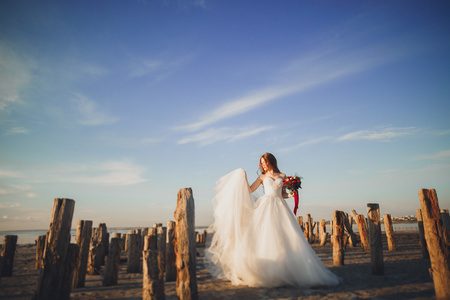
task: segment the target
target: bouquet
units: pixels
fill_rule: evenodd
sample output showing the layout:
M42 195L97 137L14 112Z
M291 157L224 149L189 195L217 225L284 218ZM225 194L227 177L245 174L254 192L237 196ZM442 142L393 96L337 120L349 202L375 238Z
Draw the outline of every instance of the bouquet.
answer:
M287 176L287 177L283 179L283 183L284 187L294 194L295 205L294 208L294 214L295 216L298 208L299 201L298 190L299 189L301 189L301 178L303 178L296 175L294 176Z

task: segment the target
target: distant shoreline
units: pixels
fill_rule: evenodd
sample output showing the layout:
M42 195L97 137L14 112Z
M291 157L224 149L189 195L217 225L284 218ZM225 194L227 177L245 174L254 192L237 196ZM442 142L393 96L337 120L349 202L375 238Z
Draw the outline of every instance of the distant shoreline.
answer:
M18 230L0 230L0 236L5 234L2 233L15 232L33 232L46 231L49 229L20 229ZM149 228L151 227L139 226L134 227L132 226L128 226L126 227L108 227L107 226L108 230L115 231L120 230L118 231L131 230L143 228ZM417 224L417 221L408 221L410 220L404 221L400 221L396 220L395 222L393 219L392 223L395 224ZM211 226L209 225L205 226L197 226L194 228L199 229L207 229ZM71 229L71 231L77 230L76 229L76 227ZM329 225L329 220L325 223ZM356 225L355 221L354 223L353 221L353 225Z

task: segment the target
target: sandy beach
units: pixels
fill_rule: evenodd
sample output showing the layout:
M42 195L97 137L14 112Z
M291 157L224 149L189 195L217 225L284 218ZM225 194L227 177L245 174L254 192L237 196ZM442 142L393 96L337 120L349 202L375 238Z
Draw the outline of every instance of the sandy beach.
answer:
M361 247L353 248L347 248L345 252L345 265L340 267L333 267L332 258L332 247L330 243L323 247L313 243L313 248L327 267L342 279L342 283L336 287L312 289L304 289L289 287L267 288L252 288L245 286L232 286L229 281L212 278L204 266L204 247L197 247L197 274L199 299L349 299L434 299L434 292L433 283L429 273L430 263L429 259L422 259L418 233L397 233L396 237L398 250L394 252L387 251L385 236L383 241L385 274L381 276L371 275L370 254L364 252ZM12 277L2 277L0 283L0 299L30 299L37 286L39 271L35 269L35 254L36 248L34 244L18 245L15 259ZM102 287L102 275L87 276L85 288L72 290L71 299L142 299L142 274L126 274L126 262L122 260L119 276L119 285L109 287ZM167 282L165 285L166 299L177 299L175 291L175 282Z

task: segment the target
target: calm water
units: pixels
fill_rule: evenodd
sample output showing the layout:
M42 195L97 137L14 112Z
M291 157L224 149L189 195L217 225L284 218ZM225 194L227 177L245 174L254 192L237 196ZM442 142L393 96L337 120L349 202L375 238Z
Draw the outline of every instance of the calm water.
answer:
M38 237L38 236L46 234L46 230L25 230L21 231L0 231L1 241L0 239L1 244L5 235L18 235L18 244L34 244ZM396 232L418 232L417 224L411 223L407 224L393 224L394 230ZM111 236L115 233L120 233L122 234L127 233L134 228L110 228L108 230ZM73 243L75 239L76 230L71 230L71 242ZM206 229L206 227L199 227L195 229L200 232ZM353 225L354 232L358 232L358 229L356 225ZM330 228L331 227L327 226L327 232L331 232ZM384 223L381 226L382 231L384 232Z

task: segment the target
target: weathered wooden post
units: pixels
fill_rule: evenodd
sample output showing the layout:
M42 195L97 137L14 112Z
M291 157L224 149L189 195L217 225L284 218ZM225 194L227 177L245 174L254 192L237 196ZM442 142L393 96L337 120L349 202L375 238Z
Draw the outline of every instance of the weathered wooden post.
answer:
M154 300L165 299L164 290L161 290L161 285L159 282L158 254L156 248L151 248L143 251L143 300Z
M308 235L307 239L310 244L313 243L313 237L312 239L313 231L313 226L312 224L313 220L310 214L307 214L307 229Z
M102 228L100 227L98 228L92 228L92 234L90 244L89 256L88 260L87 273L90 275L99 275L100 273L103 260L104 251L103 248L103 243L101 242L102 238Z
M79 220L77 224L77 229L75 239L75 243L79 246L79 251L77 263L75 267L73 278L73 282L72 289L81 288L85 286L85 279L87 270L87 266L89 255L89 251L92 234L92 221L88 220Z
M370 250L370 246L367 232L365 219L364 215L358 215L355 210L352 210L352 215L355 220L357 224L360 237L361 244L365 252L369 252Z
M326 245L327 239L328 233L327 235L326 228L326 223L325 219L322 219L320 222L320 229L319 233L320 239L320 246L322 246Z
M137 237L139 241L138 244L139 242L139 250L142 251L144 245L142 231L141 229L136 229L135 228L134 233L137 234Z
M175 281L176 279L177 271L175 261L176 263L176 258L174 245L175 229L175 222L173 221L168 221L167 226L166 249L166 276L165 280L166 282Z
M128 243L127 250L128 248L127 259L127 273L139 273L140 271L140 261L141 253L140 240L138 234L128 234Z
M177 269L176 290L179 300L198 299L198 290L196 276L196 255L195 232L195 206L191 188L185 188L179 190L177 197L177 207L174 214L176 224L175 231L175 241L176 264Z
M348 239L350 247L355 247L357 246L357 242L356 235L353 231L352 225L350 222L351 219L349 219L348 213L344 213L344 217L343 221L344 223L344 227L347 232L349 236Z
M110 286L117 285L118 281L118 274L120 266L120 255L121 251L122 243L120 238L112 238L111 240L110 247L107 258L105 268L105 272L102 283L103 286Z
M385 231L388 243L388 250L391 251L395 251L397 250L396 243L395 239L394 234L391 216L390 214L384 214L383 217L384 217Z
M78 262L79 248L80 247L76 244L69 244L67 258L65 262L65 267L66 271L62 275L62 279L63 285L61 291L60 298L57 299L70 299L71 290L72 290L74 270Z
M108 254L109 250L109 234L107 230L107 227L105 223L100 223L98 228L101 233L100 232L99 242L101 245L101 251L103 252L100 252L101 258L100 256L101 264L101 265L105 265L105 259Z
M429 253L427 247L425 236L424 229L422 214L421 209L417 209L416 212L418 225L420 240L420 244L422 252L422 256L424 259L428 259L429 257Z
M441 209L440 211L440 215L445 229L448 231L450 231L450 220L449 209Z
M333 216L334 235L333 244L333 265L336 266L343 266L344 264L344 250L343 239L344 227L343 220L344 216L342 211L336 210L335 209Z
M303 217L301 216L297 216L297 221L299 225L302 229L302 231L304 231L303 224Z
M371 259L371 264L372 274L377 275L383 275L384 273L383 251L382 242L382 238L380 221L379 204L373 203L369 203L367 206L368 213L369 235L369 239Z
M156 228L149 228L147 235L144 238L144 250L155 249L157 249L157 237Z
M422 212L423 222L426 240L430 257L431 265L431 269L436 296L439 299L450 299L450 256L447 239L447 233L440 216L440 210L437 195L435 189L419 189L419 195Z
M39 279L38 289L33 299L69 299L72 283L72 276L70 270L70 264L77 260L73 257L78 247L75 245L69 247L70 243L70 232L75 204L75 200L58 198L54 200L50 224L46 244L44 258L44 266Z
M13 266L16 249L16 248L18 237L17 235L5 235L4 238L3 242L1 255L0 274L3 277L7 277L12 276L13 270Z
M157 258L158 262L159 278L158 282L160 286L159 288L164 294L165 275L166 243L166 235L167 233L164 227L158 225L157 230L157 251L158 255Z
M40 235L42 236L38 236L38 238L36 242L36 260L35 265L36 269L40 269L43 268L44 264L44 255L46 239L46 235Z

